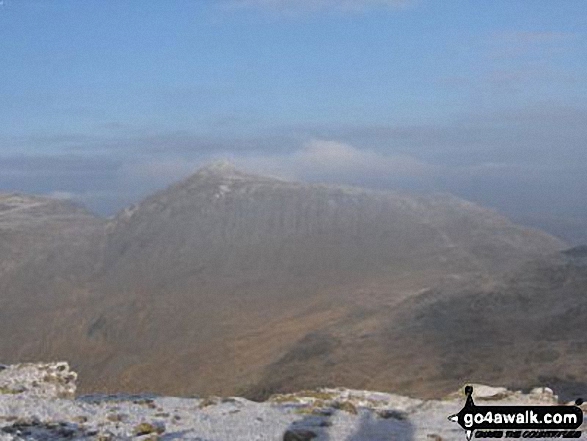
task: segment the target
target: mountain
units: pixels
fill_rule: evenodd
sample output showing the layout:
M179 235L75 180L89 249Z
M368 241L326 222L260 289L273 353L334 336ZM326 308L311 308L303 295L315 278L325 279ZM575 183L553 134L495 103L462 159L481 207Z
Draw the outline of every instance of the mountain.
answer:
M0 336L0 359L11 359L15 357L53 356L51 345L47 343L54 334L63 334L62 328L67 326L67 316L77 310L78 298L87 294L86 283L98 262L97 250L103 238L104 221L93 216L83 208L69 202L43 197L18 194L0 194ZM59 340L66 338L60 335Z
M375 387L420 397L437 398L466 383L502 384L509 388L526 390L542 385L554 388L566 402L587 395L587 296L587 247L577 247L529 261L501 274L464 277L449 282L440 281L396 303L379 303L357 315L347 317L344 322L328 326L300 341L280 359L268 366L253 392L261 397L274 390L306 385L337 384L327 375L331 367L352 366L352 371L345 371L344 381L369 389Z
M520 267L489 283L466 283L456 289L435 289L417 299L412 299L398 311L401 321L391 328L385 338L414 345L426 354L426 362L419 358L412 367L421 370L423 383L433 378L442 378L437 385L443 390L468 379L491 383L499 382L511 388L528 387L541 384L554 388L566 399L570 400L587 395L587 295L587 247L581 246L528 262Z
M330 385L364 388L393 388L408 393L424 393L417 379L426 377L431 394L456 381L448 363L444 372L426 369L426 358L447 343L451 333L438 333L422 343L420 315L441 307L466 286L497 283L504 272L560 251L565 244L544 233L518 226L495 212L446 194L418 195L292 182L244 173L227 164L212 164L183 181L148 198L108 220L97 219L78 207L37 197L23 197L22 208L7 208L1 218L0 268L10 268L1 275L2 297L0 359L10 362L52 358L69 359L82 374L81 391L156 392L177 395L195 393L236 394L262 399L272 392ZM12 269L18 252L28 256ZM480 361L471 374L484 370ZM448 313L446 323L456 318Z

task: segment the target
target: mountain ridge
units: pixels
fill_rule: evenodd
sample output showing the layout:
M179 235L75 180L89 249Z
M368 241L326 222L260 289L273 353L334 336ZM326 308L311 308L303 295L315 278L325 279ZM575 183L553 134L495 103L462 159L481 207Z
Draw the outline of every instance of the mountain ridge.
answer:
M405 377L391 383L386 329L400 320L396 312L436 287L452 287L476 280L494 280L505 271L564 248L564 243L542 232L517 226L496 212L446 194L412 195L397 192L292 182L242 172L226 164L207 166L189 177L142 200L107 220L71 214L71 222L38 224L28 234L48 238L47 227L59 232L40 249L35 241L25 241L27 253L37 257L1 279L4 310L0 310L0 332L11 337L0 342L0 355L11 361L57 358L69 359L84 376L80 386L83 391L156 391L180 395L194 393L230 394L240 390L253 398L288 389L332 385L397 388L404 392L418 390ZM354 359L345 356L344 349L359 344L368 349ZM393 348L406 362L416 356ZM0 266L10 259L10 254L0 254ZM0 236L20 240L5 229ZM438 390L436 380L430 380L431 393ZM165 372L157 368L163 362L170 368Z

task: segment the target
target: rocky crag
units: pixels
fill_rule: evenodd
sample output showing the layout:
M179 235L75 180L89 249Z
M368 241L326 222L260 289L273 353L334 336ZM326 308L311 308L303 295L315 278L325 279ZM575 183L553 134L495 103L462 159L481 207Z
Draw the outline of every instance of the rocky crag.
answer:
M179 439L217 441L283 440L288 441L313 440L423 440L432 441L465 439L465 434L457 425L448 421L447 416L458 411L463 406L463 392L456 392L441 400L422 400L386 393L332 388L275 395L262 403L239 398L201 397L195 398L178 398L143 395L88 395L75 397L76 374L71 371L67 363L27 364L0 367L0 440L62 440L175 440ZM501 388L476 385L474 395L477 402L489 401L493 404L556 404L558 400L551 389L545 388L535 389L525 394Z

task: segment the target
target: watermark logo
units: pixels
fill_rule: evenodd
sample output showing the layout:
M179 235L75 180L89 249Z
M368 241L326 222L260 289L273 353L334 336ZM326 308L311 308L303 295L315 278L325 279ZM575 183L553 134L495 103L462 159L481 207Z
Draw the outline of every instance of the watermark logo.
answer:
M581 437L581 432L577 430L583 422L583 410L579 407L584 401L578 398L574 405L564 405L554 406L550 405L518 406L477 406L472 398L473 387L468 385L465 389L466 402L463 408L456 414L449 416L449 420L459 424L466 432L467 441L471 439L473 435L477 438L577 438Z

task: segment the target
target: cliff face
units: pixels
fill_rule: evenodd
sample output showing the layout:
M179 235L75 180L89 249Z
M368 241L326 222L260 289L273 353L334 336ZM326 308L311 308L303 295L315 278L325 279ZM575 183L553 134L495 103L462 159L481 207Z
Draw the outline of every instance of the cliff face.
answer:
M74 398L70 395L75 389L75 373L70 371L66 362L3 366L0 371L0 440L34 439L53 440L71 439L82 440L181 439L220 441L280 440L289 441L309 440L324 441L328 440L371 441L395 439L406 440L452 440L465 439L465 433L458 425L448 421L447 417L459 411L464 403L464 394L460 390L440 401L425 401L387 393L345 389L323 389L273 396L264 403L252 402L242 398L176 398L147 395L90 395ZM557 398L550 389L540 388L525 394L502 388L474 385L474 396L476 403L507 404L557 404Z
M417 321L405 322L432 290L447 292L472 280L492 282L506 269L559 250L564 244L549 235L517 226L496 213L448 195L419 196L342 187L303 184L247 174L225 165L204 168L192 177L154 195L109 220L96 219L76 206L34 197L8 196L0 213L0 335L0 358L9 361L67 358L82 372L82 391L156 392L180 395L193 393L240 394L262 399L273 392L332 385L418 392L419 372L402 368L407 364L422 365L431 352L447 342L427 340L423 351L410 343ZM428 375L428 392L436 395L456 386L449 370Z

